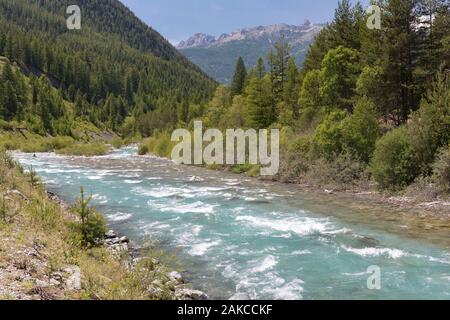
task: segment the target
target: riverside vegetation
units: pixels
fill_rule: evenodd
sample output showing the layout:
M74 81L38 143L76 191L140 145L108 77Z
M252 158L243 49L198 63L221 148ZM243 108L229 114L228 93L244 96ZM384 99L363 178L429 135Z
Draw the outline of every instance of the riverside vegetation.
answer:
M0 149L39 152L53 151L66 155L103 155L112 145L116 147L145 139L138 152L169 156L172 149L171 132L177 128L192 128L195 120L202 120L206 128L281 128L281 171L274 179L335 189L378 189L383 191L408 193L428 200L447 199L450 189L450 11L448 1L402 0L379 1L382 8L382 30L371 30L366 27L367 15L360 4L352 6L348 0L340 1L333 21L320 32L309 49L302 67L297 66L283 37L275 44L267 59L260 58L250 70L239 58L231 86L220 86L184 57L155 31L144 24L117 0L83 1L83 28L76 31L67 30L64 13L70 1L0 0ZM167 298L166 275L161 283L146 261L143 268L129 269L102 246L86 246L86 241L74 241L83 229L70 214L48 199L44 189L35 180L32 169L28 175L2 151L0 186L1 249L0 294L5 298L41 297L82 298ZM235 172L256 175L260 169L250 165L230 167ZM81 290L66 290L74 276L81 273ZM161 284L149 291L149 285L155 281Z
M54 199L50 199L32 168L27 172L6 153L1 151L0 159L0 299L203 299L207 297L202 293L188 288L179 274L169 269L164 263L174 263L171 259L150 246L140 250L141 254L138 258L133 254L126 238L119 238L111 231L107 233L104 218L89 205L90 199L86 197L82 189L80 199L71 207L65 206Z
M20 149L30 152L53 150L63 154L103 155L108 149L101 140L114 138L115 145L145 139L139 152L168 156L173 145L170 139L171 132L179 127L192 128L194 120L202 120L206 128L281 128L281 171L274 179L337 189L368 188L375 186L382 191L427 190L427 199L448 194L448 171L450 119L449 112L450 18L448 1L390 0L380 2L382 30L367 28L368 16L360 3L353 6L346 0L339 1L333 21L322 29L309 49L302 67L298 68L283 37L277 42L265 61L261 57L249 71L239 58L231 86L219 86L185 58L155 31L146 26L118 1L109 0L101 4L91 0L85 2L83 30L70 31L65 28L65 19L60 14L69 2L61 1L0 0L3 29L0 27L1 82L0 91L0 111L2 143L7 149ZM254 176L258 170L249 165L232 167L234 172L247 172Z
M290 47L282 37L265 60L261 57L249 71L240 57L237 62L231 87L219 86L210 102L198 109L191 107L185 122L179 124L192 129L194 119L201 119L205 127L224 129L229 128L277 128L281 130L280 152L281 158L280 171L275 180L337 190L372 190L376 188L384 192L408 194L417 199L431 201L441 198L447 201L450 188L450 63L450 9L447 1L416 1L396 0L382 1L381 30L370 30L366 25L368 17L360 3L352 6L348 0L339 1L333 21L321 31L309 49L304 65L299 70L290 54ZM172 127L167 130L159 130L141 146L140 153L148 152L170 158ZM250 175L257 175L258 169L250 165L230 167L233 172L246 172Z

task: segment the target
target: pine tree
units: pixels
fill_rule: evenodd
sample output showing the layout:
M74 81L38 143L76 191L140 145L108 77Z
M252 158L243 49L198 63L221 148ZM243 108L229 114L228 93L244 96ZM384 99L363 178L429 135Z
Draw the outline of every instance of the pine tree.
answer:
M355 94L357 78L360 72L359 65L358 53L356 50L340 46L335 49L330 50L325 57L323 63L320 75L321 79L321 84L320 93L323 99L325 106L330 110L337 108L352 111L353 105L353 101L352 100Z
M239 57L236 64L233 78L231 86L231 96L234 97L234 96L242 94L244 87L245 82L247 75L247 71L243 60L242 57Z
M430 83L439 69L441 63L446 62L442 60L443 39L450 36L450 4L444 0L420 0L418 7L418 14L420 21L420 28L421 60L421 69L424 73L424 82Z
M289 45L284 36L282 36L275 45L273 50L271 50L268 57L270 68L271 80L273 100L277 103L282 101L284 92L284 86L287 79L287 69L288 63L290 56L290 49Z
M349 0L341 0L338 4L338 8L336 9L334 19L331 25L333 31L331 39L333 48L340 45L354 49L359 50L361 46L360 39L360 32L361 22L364 17L364 11L362 7L359 3L352 8L351 4Z
M265 128L269 127L272 123L276 121L276 116L272 100L270 89L270 83L268 78L261 79L257 77L252 77L249 82L249 84L246 89L246 104L248 112L248 122L251 127L255 129Z
M418 0L391 0L386 3L385 9L386 13L383 19L383 25L385 25L385 34L383 46L384 51L381 53L384 57L384 66L385 80L389 91L386 103L394 121L398 124L406 122L411 109L415 109L418 105L420 97L415 88L413 73L417 59L417 34L413 28L417 24L417 20L414 14Z
M287 73L287 81L285 86L284 99L285 104L291 111L294 118L298 118L298 109L299 87L299 74L297 66L294 59L291 57L288 62Z
M257 63L255 67L255 74L259 79L263 79L266 74L266 70L264 60L260 57L257 61Z

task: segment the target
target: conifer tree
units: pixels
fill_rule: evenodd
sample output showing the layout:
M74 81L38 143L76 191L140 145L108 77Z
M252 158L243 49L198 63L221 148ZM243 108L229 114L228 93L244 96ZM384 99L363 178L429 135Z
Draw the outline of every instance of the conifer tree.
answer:
M406 122L411 109L415 109L419 103L420 97L415 87L413 76L414 69L417 62L417 34L414 29L417 24L417 18L415 15L417 0L403 1L405 0L389 0L384 9L386 13L383 19L383 26L385 24L383 49L384 61L385 79L389 92L386 103L394 121L398 124Z
M288 63L290 56L290 49L289 45L284 36L282 36L275 45L273 50L271 50L268 57L270 68L271 82L273 99L275 103L281 102L283 98L284 90L284 86L287 79L287 69Z
M231 96L234 97L234 96L242 94L244 87L245 82L247 75L247 71L243 60L242 57L239 57L236 64L232 82L231 87Z
M299 87L299 74L297 66L294 59L291 57L288 62L287 73L287 81L284 90L284 100L285 104L291 111L294 118L298 118L298 109Z

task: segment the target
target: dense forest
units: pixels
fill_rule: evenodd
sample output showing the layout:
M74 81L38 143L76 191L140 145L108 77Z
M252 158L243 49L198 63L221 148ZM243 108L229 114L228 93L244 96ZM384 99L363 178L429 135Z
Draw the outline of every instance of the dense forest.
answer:
M347 0L340 1L333 20L320 33L309 49L303 66L297 66L285 39L281 38L267 57L261 57L254 68L247 70L241 57L237 62L232 84L228 86L218 86L172 47L161 36L138 20L130 11L116 0L98 1L90 0L78 1L83 13L83 30L66 30L65 10L70 1L0 0L0 55L5 57L0 63L0 119L24 125L35 133L68 136L73 135L71 128L81 120L115 131L123 136L153 137L144 149L164 155L170 154L170 133L176 127L192 127L194 120L201 119L207 127L224 128L281 128L281 170L277 178L287 182L345 185L376 183L382 189L399 190L415 182L433 186L433 194L449 190L450 93L450 7L446 0L395 0L375 1L381 8L381 29L367 28L368 15L360 4L353 5ZM253 166L241 166L233 169L239 172L255 172Z
M399 190L415 182L417 187L424 190L430 186L432 196L449 189L450 177L450 157L449 153L450 131L450 10L448 1L394 0L377 2L381 9L381 29L367 28L368 15L360 3L352 6L348 0L341 0L336 10L334 20L322 30L309 50L304 64L300 69L290 55L290 49L282 37L267 57L261 57L253 69L247 71L242 59L237 60L235 74L230 87L218 87L213 98L204 109L203 121L208 127L229 128L281 128L281 171L278 178L284 181L329 186L372 185L374 180L381 189ZM146 148L163 154L171 150L164 147L170 140L169 135L161 134L159 138L150 142ZM251 166L239 166L235 171L258 172Z
M204 102L210 97L216 84L179 53L155 31L145 25L117 0L97 1L91 0L77 1L82 10L82 30L68 30L66 23L66 7L73 3L67 1L0 0L0 55L7 58L2 75L0 117L8 121L24 122L32 131L69 136L71 127L75 125L77 119L85 119L95 124L128 134L135 131L148 136L153 129L176 124L186 105ZM73 112L64 108L63 99L74 104ZM11 72L15 63L27 77L23 77L16 72ZM58 93L48 90L50 86L58 89Z

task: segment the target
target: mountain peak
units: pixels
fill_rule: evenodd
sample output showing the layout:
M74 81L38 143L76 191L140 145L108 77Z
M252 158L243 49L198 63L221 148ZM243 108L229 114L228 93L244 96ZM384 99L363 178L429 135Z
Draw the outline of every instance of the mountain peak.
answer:
M178 45L177 48L179 49L183 49L197 47L206 47L216 42L216 38L213 36L202 33L196 33L195 35L189 38L185 41L181 41Z
M225 33L218 37L217 39L213 36L202 33L198 33L191 37L185 41L181 41L177 47L178 49L199 48L206 48L214 46L219 46L231 41L252 40L257 40L266 37L278 37L283 35L287 38L290 38L313 31L315 29L319 29L322 27L313 25L309 20L307 20L301 25L291 25L283 23L275 24L267 26L261 26L238 29L229 33Z

